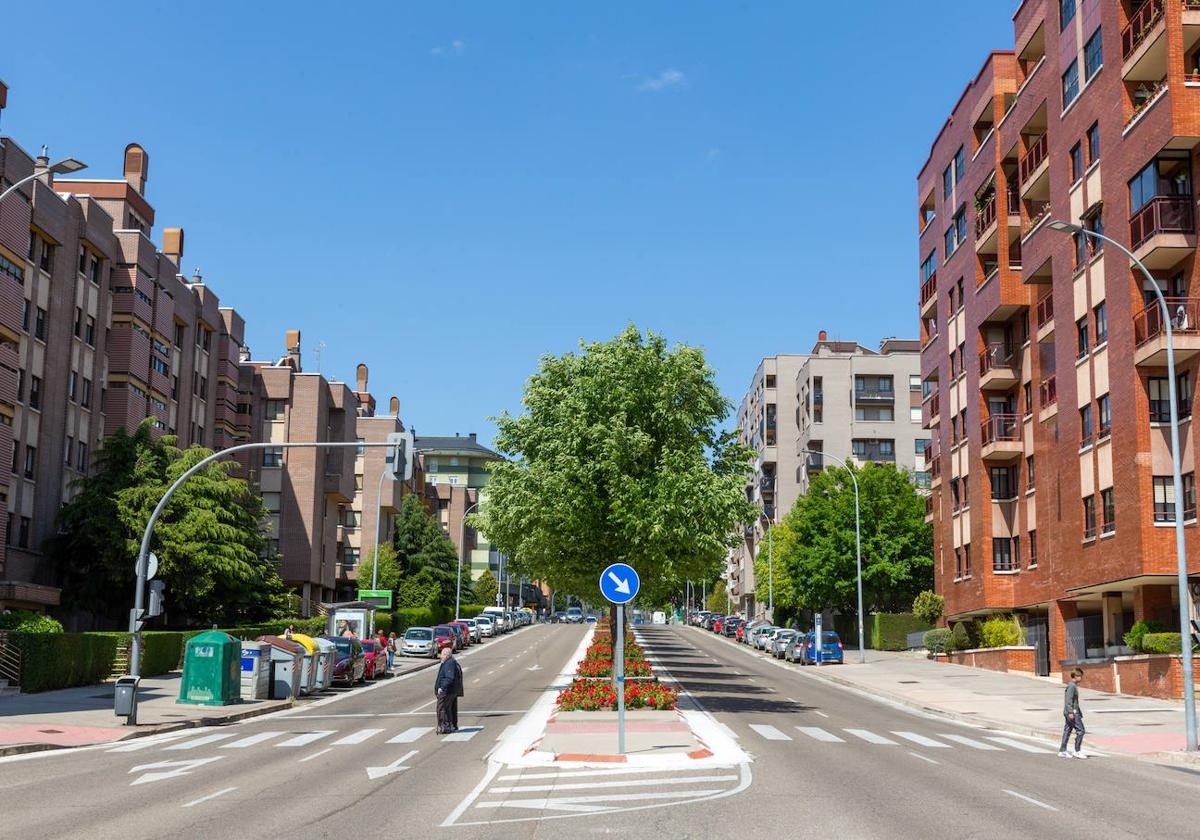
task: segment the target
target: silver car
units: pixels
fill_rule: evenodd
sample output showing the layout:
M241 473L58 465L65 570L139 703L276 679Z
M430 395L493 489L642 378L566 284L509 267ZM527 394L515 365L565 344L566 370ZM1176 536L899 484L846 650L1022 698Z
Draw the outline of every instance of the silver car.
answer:
M476 619L464 618L458 620L460 621L468 626L472 643L479 642L481 638L480 630L476 623Z
M752 640L752 646L757 649L764 649L764 645L770 638L773 633L780 629L772 625L768 625L756 629L755 635Z
M433 628L428 627L412 627L407 630L402 640L401 653L405 656L419 656L432 658L436 656L436 647Z
M495 626L491 618L485 615L481 615L475 619L476 625L479 628L480 636L484 638L494 637L496 631Z
M771 641L769 652L776 658L781 660L786 652L789 644L796 634L795 630L785 629L777 632Z

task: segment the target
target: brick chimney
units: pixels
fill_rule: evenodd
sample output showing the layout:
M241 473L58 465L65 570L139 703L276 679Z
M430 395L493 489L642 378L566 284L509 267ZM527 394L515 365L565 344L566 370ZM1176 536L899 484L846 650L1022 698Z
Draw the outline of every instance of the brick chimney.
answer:
M176 227L163 229L163 239L162 252L175 263L176 267L180 268L184 250L184 232L183 228Z
M361 363L357 366L356 375L357 390L361 393L367 393L368 375L368 368L365 363Z
M145 185L148 179L148 155L142 147L134 142L126 147L124 157L124 179L140 194L144 196L145 192Z
M823 329L819 331L818 338L818 342L825 342L828 340L827 331Z
M300 330L287 330L285 336L285 343L288 358L294 361L294 369L301 372L301 334Z
M398 417L399 413L399 401L396 396L392 396L389 401L389 412L392 417Z

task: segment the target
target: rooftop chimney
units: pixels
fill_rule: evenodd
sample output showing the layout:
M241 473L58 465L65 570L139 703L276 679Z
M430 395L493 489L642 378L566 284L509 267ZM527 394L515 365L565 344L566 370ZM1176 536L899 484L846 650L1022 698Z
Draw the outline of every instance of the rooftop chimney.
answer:
M295 365L295 370L299 372L301 369L301 332L298 330L287 330L285 336L285 341L288 358L294 361Z
M398 417L399 413L399 399L395 396L391 396L389 403L389 412L392 417Z
M477 435L475 432L471 432L469 435L470 438L473 442L477 440Z
M356 373L357 390L364 393L367 391L368 377L368 368L365 363L361 363L357 366Z
M180 266L184 251L184 229L177 227L172 228L165 228L163 231L163 242L162 249L163 253L175 263L177 268Z
M7 106L7 95L8 89L6 84L2 81L0 81L0 110Z
M827 331L823 329L819 331L818 338L818 342L826 342L828 338Z
M124 163L124 179L140 194L145 195L145 184L148 179L148 155L142 147L135 143L131 143L125 148Z

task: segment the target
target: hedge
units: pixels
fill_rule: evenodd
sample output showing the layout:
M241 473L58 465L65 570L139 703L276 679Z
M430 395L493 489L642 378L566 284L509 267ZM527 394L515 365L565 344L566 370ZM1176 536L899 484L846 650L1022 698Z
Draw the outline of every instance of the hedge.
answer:
M926 649L931 653L944 653L950 640L951 630L943 627L931 629L924 634L923 643Z
M1181 650L1181 633L1159 632L1161 633L1147 633L1142 636L1141 643L1141 651L1148 654L1179 654Z
M11 632L9 636L10 641L21 654L21 690L27 692L36 692L99 683L111 674L119 643L128 634L114 633L31 633Z
M893 650L898 651L907 649L907 634L931 629L931 625L910 613L874 613L870 633L871 648L878 650Z

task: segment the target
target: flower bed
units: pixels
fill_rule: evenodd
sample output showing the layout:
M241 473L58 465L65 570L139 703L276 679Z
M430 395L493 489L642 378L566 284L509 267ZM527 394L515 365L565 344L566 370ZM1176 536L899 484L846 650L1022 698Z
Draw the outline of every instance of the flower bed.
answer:
M591 678L612 677L612 660L611 655L606 658L600 658L584 659L580 664L576 672L578 677ZM638 660L626 659L624 673L625 677L652 677L653 673L649 663L644 660Z
M560 711L611 711L617 707L617 690L608 682L576 679L569 687L561 692L557 700ZM629 684L625 686L625 704L627 709L648 708L662 710L673 710L676 706L678 689L655 682Z

